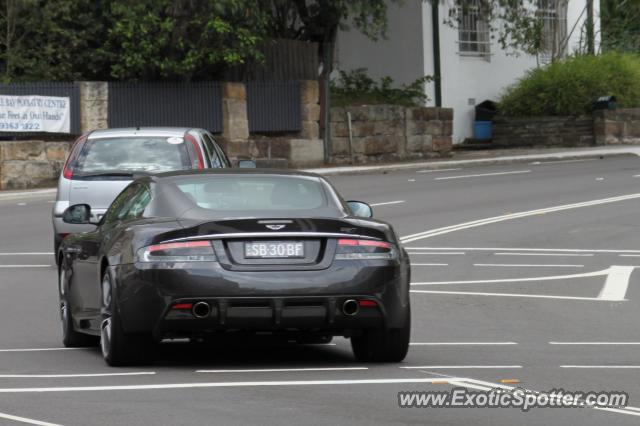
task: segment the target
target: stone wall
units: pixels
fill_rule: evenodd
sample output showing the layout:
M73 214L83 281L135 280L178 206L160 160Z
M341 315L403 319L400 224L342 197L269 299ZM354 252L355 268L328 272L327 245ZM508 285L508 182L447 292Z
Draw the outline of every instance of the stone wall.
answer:
M334 163L361 163L418 159L446 155L452 148L453 110L448 108L420 107L409 108L395 105L373 105L354 107L335 107L331 109L331 151L330 160Z
M30 141L0 141L0 188L5 190L34 188L55 186L60 173L63 167L71 142L65 141L59 142L28 140Z
M573 147L594 145L596 141L594 137L594 125L592 117L588 116L574 117L560 116L554 117L498 117L494 120L492 144L499 146L520 147L526 147L543 146L547 147L562 146Z
M636 144L640 143L640 109L621 109L617 110L602 110L594 112L594 132L596 143L600 145L619 144Z

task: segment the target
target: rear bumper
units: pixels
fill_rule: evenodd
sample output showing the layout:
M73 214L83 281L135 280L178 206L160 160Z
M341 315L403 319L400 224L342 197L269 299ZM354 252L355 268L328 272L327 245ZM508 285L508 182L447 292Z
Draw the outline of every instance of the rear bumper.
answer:
M397 262L379 261L341 261L324 270L308 271L275 271L235 272L224 269L217 262L203 262L196 264L176 264L171 268L158 268L145 263L114 266L116 279L116 300L125 332L151 332L158 338L164 336L178 337L226 331L303 332L324 332L328 334L341 335L368 328L397 328L404 325L405 311L408 307L408 267ZM171 309L175 304L205 302L210 306L210 313L203 318L196 318L190 309ZM343 304L347 299L375 301L377 306L361 307L356 315L348 315L343 312Z

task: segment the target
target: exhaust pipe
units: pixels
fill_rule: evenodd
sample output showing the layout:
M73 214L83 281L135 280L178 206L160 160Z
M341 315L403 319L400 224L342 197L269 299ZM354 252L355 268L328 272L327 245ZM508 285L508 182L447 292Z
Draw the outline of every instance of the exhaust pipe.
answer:
M342 309L344 314L348 316L353 316L357 314L359 310L359 305L357 301L352 299L351 299L344 301Z
M194 303L192 310L193 315L197 318L204 318L210 315L211 309L210 305L206 302L201 302Z

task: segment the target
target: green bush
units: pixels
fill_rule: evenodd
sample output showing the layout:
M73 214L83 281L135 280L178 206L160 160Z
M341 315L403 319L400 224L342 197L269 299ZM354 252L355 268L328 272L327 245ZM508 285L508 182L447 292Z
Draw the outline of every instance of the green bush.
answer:
M350 71L339 71L339 77L337 82L331 81L331 102L333 106L365 105L374 104L388 104L410 106L423 106L428 99L423 85L433 79L429 75L421 78L409 84L398 87L393 87L393 79L387 76L382 78L377 82L368 76L364 67Z
M576 56L560 62L553 63L545 67L532 70L523 78L507 90L499 103L500 114L506 116L571 115L589 114L592 109L592 102L604 95L615 95L619 107L640 107L640 56L632 54L608 53L600 56Z

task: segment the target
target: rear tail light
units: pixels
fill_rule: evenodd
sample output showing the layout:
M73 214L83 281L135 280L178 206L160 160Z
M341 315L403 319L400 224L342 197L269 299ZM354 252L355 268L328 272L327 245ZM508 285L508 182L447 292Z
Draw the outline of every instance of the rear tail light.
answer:
M138 262L183 262L206 261L216 261L217 259L213 248L210 241L191 241L187 242L164 243L141 248L138 250L137 257Z
M74 168L76 159L80 151L82 146L85 139L78 140L71 149L68 157L64 165L63 170L63 174L64 178L68 179L72 179L74 172Z
M381 260L391 260L397 258L397 251L391 243L380 241L353 239L339 239L335 257L336 260Z
M204 169L205 165L202 151L197 141L193 135L187 134L185 137L186 140L189 141L193 149L192 162L192 168ZM191 150L190 151L191 154Z

